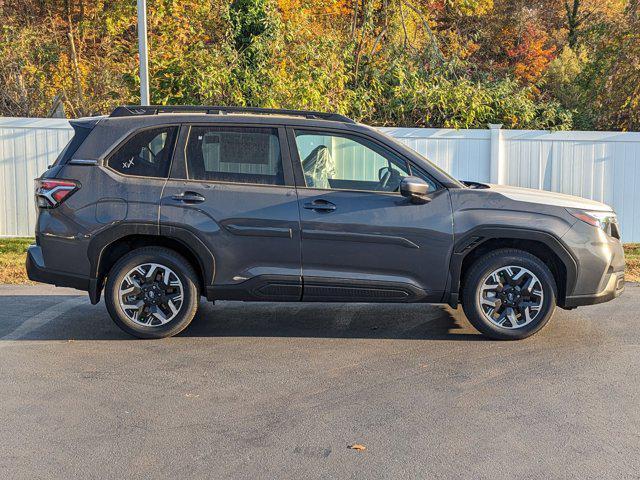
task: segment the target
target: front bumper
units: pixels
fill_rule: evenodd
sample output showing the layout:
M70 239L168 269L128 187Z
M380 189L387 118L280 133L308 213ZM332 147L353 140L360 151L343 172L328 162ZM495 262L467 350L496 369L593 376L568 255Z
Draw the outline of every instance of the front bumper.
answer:
M595 294L585 295L576 295L566 297L563 307L566 308L572 308L580 306L597 304L607 302L621 295L625 287L624 272L616 272L610 274L606 284L603 290Z
M596 228L582 221L577 221L561 239L571 253L576 262L577 268L577 275L572 287L568 287L565 299L558 302L560 307L569 308L606 302L618 297L624 291L624 278L625 262L623 246L621 240L605 233L602 229Z

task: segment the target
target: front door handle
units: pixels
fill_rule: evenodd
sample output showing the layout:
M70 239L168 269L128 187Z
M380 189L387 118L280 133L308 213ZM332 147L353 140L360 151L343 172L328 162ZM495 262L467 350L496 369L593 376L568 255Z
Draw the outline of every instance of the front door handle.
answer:
M205 201L205 197L196 192L186 191L182 193L172 196L172 199L178 201L189 204L196 203L201 203Z
M317 199L312 202L308 202L303 205L304 208L313 210L320 211L328 212L336 210L336 205L328 201L321 199Z

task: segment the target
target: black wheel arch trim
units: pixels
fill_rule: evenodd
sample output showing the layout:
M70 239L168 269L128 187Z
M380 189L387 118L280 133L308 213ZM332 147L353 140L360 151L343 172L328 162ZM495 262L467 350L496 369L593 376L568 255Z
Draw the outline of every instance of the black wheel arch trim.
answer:
M159 226L154 223L128 222L120 222L101 231L91 239L87 250L90 266L89 295L92 303L97 304L100 298L105 272L101 272L100 268L105 250L115 242L123 238L138 235L143 236L167 238L179 242L198 260L200 270L203 274L203 282L205 287L213 283L215 271L215 259L213 253L194 231L186 228L170 225Z
M550 233L532 229L515 227L493 226L480 226L471 230L455 242L449 268L449 278L444 301L454 308L458 305L459 301L462 267L465 257L490 239L504 239L511 240L518 239L534 241L542 243L552 250L564 264L567 276L564 296L568 297L572 294L576 283L578 272L578 262L559 238Z

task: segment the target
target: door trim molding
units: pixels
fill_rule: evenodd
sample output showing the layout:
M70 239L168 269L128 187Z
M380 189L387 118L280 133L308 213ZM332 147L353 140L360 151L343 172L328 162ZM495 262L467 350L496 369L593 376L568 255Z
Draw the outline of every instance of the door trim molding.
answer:
M223 224L224 228L231 233L235 235L242 236L278 237L293 239L292 229L285 227L262 227L250 225L228 224Z
M403 237L379 234L369 234L349 232L309 229L302 228L302 239L326 240L339 241L359 242L364 243L375 243L395 245L407 248L416 249L421 248L417 244Z

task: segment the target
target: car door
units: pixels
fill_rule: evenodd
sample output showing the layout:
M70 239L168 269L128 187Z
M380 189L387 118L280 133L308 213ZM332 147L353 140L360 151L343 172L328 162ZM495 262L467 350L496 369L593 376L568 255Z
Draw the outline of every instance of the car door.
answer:
M288 149L282 147L286 142L284 128L275 126L232 125L219 123L182 126L170 176L161 199L160 219L161 231L168 235L176 229L189 229L212 253L215 266L208 293L211 298L251 300L301 300L301 264L299 214Z
M337 130L289 128L288 135L298 182L298 202L301 220L302 248L303 300L366 301L440 301L444 292L453 240L451 206L448 190L442 188L423 171L387 147L367 136ZM402 178L410 174L423 177L430 185L429 203L416 205L400 195L399 188Z

